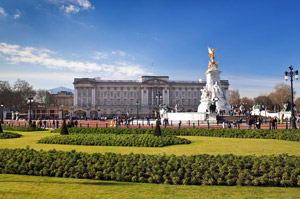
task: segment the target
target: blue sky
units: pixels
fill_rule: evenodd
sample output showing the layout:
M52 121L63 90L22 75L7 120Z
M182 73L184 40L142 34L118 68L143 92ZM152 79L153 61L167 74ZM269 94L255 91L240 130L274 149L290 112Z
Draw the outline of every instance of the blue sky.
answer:
M73 88L73 77L100 77L104 79L135 79L143 75L152 75L152 60L154 64L154 75L168 75L171 80L195 80L204 79L209 59L207 45L217 49L215 56L219 64L222 79L228 79L232 89L238 88L242 96L253 97L270 92L275 83L284 82L284 71L288 70L288 66L293 65L295 69L300 69L300 1L252 0L223 0L217 1L183 0L58 0L0 0L0 80L8 80L13 83L18 78L25 79L36 88L44 88L49 89L61 86ZM300 94L300 83L295 82L296 91Z

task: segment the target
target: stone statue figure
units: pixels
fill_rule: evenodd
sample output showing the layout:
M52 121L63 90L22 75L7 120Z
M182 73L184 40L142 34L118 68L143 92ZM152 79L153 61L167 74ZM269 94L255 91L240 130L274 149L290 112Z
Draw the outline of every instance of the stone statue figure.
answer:
M175 111L177 114L178 110L178 104L176 104L175 107Z
M290 104L289 100L286 100L286 101L283 106L283 111L290 111Z
M219 85L217 81L216 81L213 87L213 91L214 91L216 97L220 98L224 98L224 93L222 89Z
M161 106L160 104L160 114L162 117L163 118L167 118L168 106L166 104L162 104Z
M206 86L200 91L202 91L201 100L204 99L208 99L209 97L209 91L208 91Z

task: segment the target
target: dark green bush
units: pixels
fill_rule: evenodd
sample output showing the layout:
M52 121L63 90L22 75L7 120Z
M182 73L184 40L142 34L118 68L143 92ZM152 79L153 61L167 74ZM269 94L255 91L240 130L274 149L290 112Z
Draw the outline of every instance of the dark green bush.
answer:
M63 135L68 135L68 133L69 135L68 130L65 120L63 120L62 128L61 129L60 134Z
M61 135L45 137L39 140L38 143L51 144L57 144L80 145L86 145L109 146L127 146L150 147L161 147L169 145L184 144L189 144L192 142L183 138L179 138L175 136L162 136L158 137L151 135L138 135L134 134L130 135L126 134L122 135L108 134L72 134L70 135Z
M0 133L0 139L4 139L17 138L23 136L20 134L7 132L4 132Z
M254 129L206 129L202 128L188 129L169 129L161 129L161 134L164 135L187 136L201 136L216 137L239 138L263 139L273 139L293 141L300 141L300 131L298 130L286 129L288 130L276 130ZM144 134L153 134L153 129L147 129L137 128L139 129L121 128L116 129L114 128L70 128L69 131L70 134L84 133L85 134ZM60 132L55 130L51 132Z
M160 122L157 118L156 123L156 124L154 132L154 136L161 136L161 130L160 126Z
M102 180L115 180L119 181L170 184L201 185L224 185L231 186L235 185L246 186L271 186L294 187L300 187L300 157L296 156L290 156L286 154L266 156L238 156L230 154L224 155L208 155L178 156L134 154L133 153L124 155L120 154L108 153L102 154L96 153L92 154L75 152L75 151L68 152L52 150L50 151L39 151L28 149L0 149L0 173L7 174L15 174L72 178L82 178Z
M4 125L2 126L3 130L18 131L47 131L47 129L38 128L34 127L25 127L9 126Z

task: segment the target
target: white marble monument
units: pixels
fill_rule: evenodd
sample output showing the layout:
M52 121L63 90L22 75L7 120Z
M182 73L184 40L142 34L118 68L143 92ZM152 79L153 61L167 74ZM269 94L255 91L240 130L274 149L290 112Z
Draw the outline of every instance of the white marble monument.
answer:
M160 115L162 119L167 118L171 121L191 121L191 122L200 120L199 121L202 123L208 120L212 123L216 123L216 117L217 113L221 113L222 112L226 114L229 113L230 108L228 94L225 90L221 85L220 79L220 75L221 71L218 68L218 62L214 60L214 54L217 49L212 49L208 47L209 55L210 59L207 72L206 73L206 86L201 90L202 94L201 97L200 104L197 112L183 112L177 113L178 105L175 108L176 113L171 113L161 109Z
M202 90L201 89L202 93L200 104L198 107L198 112L210 112L210 105L214 103L215 103L216 107L216 112L219 113L221 112L228 113L230 109L230 105L228 99L228 94L221 85L220 79L220 75L221 71L218 68L218 62L214 60L214 54L216 49L212 49L208 47L209 52L209 56L211 59L209 62L208 69L206 73L206 85Z

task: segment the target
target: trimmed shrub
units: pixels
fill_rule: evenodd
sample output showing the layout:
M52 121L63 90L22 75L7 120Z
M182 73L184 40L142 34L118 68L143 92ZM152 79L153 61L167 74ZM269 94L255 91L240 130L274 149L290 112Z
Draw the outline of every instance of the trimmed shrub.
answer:
M62 135L68 135L69 133L68 132L68 128L67 128L65 120L64 119L60 133Z
M12 126L8 126L4 125L2 126L3 130L16 131L20 131L24 132L31 131L47 131L47 129L38 128L34 127L24 127Z
M51 144L57 144L80 145L85 145L108 146L126 146L149 147L161 147L169 145L184 144L189 144L192 142L184 138L179 138L175 136L162 136L158 137L151 135L136 135L134 134L130 135L100 134L72 134L70 135L61 135L45 137L39 140L38 143Z
M6 132L2 132L1 134L0 132L0 139L4 139L17 138L23 136L21 134L15 133Z
M161 135L189 136L199 136L216 137L239 138L264 139L274 139L292 141L300 141L300 131L296 129L297 130L287 129L283 130L275 129L270 130L260 129L206 129L202 128L188 129L171 129L165 128L161 130ZM77 127L79 128L72 128L68 129L70 134L76 134L80 133L89 134L154 134L153 129L149 129L137 128L139 129L121 128L116 129L114 128L83 128ZM61 132L58 130L51 131L55 133Z
M158 118L156 121L156 126L154 132L154 136L161 136L160 120Z
M137 154L123 154L107 153L103 154L97 153L90 154L81 152L70 151L70 152L52 150L48 151L38 151L29 148L25 149L0 149L0 173L7 174L15 174L72 178L81 178L101 180L112 180L132 182L196 185L259 186L300 187L300 156L290 156L286 154L266 156L256 156L252 155L244 156L239 156L230 154L224 155L209 155L205 154L188 156L184 155L180 156L172 155L168 156L164 154L153 155ZM261 168L262 164L264 168Z

